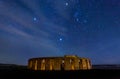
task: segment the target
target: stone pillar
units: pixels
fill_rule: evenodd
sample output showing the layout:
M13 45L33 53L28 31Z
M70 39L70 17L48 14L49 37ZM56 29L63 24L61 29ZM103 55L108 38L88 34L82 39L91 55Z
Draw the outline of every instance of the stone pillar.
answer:
M81 60L84 62L82 62L83 66L83 69L87 69L87 66L86 59Z
M74 63L74 70L79 70L79 58L74 58L73 65Z
M79 59L79 69L83 69L82 59Z
M61 58L55 58L54 61L54 70L61 70L61 62L62 62Z
M75 65L74 62L75 64L74 58L70 57L65 57L65 70L75 70Z
M41 62L41 70L45 70L45 59L42 59Z
M38 59L37 64L37 70L41 70L41 59Z
M35 60L33 60L32 63L32 68L31 69L35 70Z
M90 60L88 60L88 69L91 69L92 68Z
M37 66L38 68L37 63L38 61L36 59L35 64L35 70L37 70Z
M29 68L32 68L32 61L30 61L29 64Z
M54 70L54 60L52 59L50 59L50 70Z

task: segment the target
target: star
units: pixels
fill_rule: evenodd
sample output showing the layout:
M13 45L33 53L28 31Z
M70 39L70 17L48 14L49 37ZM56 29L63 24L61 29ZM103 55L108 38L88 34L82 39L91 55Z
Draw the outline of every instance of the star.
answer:
M37 21L37 18L35 17L32 19L35 21Z
M79 22L79 18L76 18L76 21Z
M64 39L60 38L59 37L59 41L62 41Z
M65 5L68 6L68 3L66 1Z

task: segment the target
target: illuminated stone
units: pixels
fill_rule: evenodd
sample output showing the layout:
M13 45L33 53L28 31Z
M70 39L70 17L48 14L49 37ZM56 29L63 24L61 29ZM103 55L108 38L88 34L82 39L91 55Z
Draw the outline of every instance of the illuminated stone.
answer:
M66 55L63 57L45 57L35 58L29 59L28 64L28 68L32 70L76 70L91 69L92 68L91 64L90 59L86 58L81 58L75 55Z

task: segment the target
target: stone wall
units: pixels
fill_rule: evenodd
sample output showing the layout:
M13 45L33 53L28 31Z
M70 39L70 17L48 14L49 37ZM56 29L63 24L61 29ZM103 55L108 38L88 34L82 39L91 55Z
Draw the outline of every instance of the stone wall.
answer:
M62 57L50 57L46 58L48 57L38 58L34 58L29 60L28 63L28 68L34 70L74 70L87 69L91 69L91 64L89 59L85 58L80 58L76 56L66 56Z

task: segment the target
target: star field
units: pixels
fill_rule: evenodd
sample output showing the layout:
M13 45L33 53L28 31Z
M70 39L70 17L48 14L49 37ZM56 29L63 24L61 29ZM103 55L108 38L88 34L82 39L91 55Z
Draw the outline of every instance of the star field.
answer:
M120 0L54 0L56 1L50 0L0 0L0 63L26 64L28 59L33 57L48 56L54 56L73 55L77 55L81 57L86 57L90 58L93 64L120 64L120 31Z

